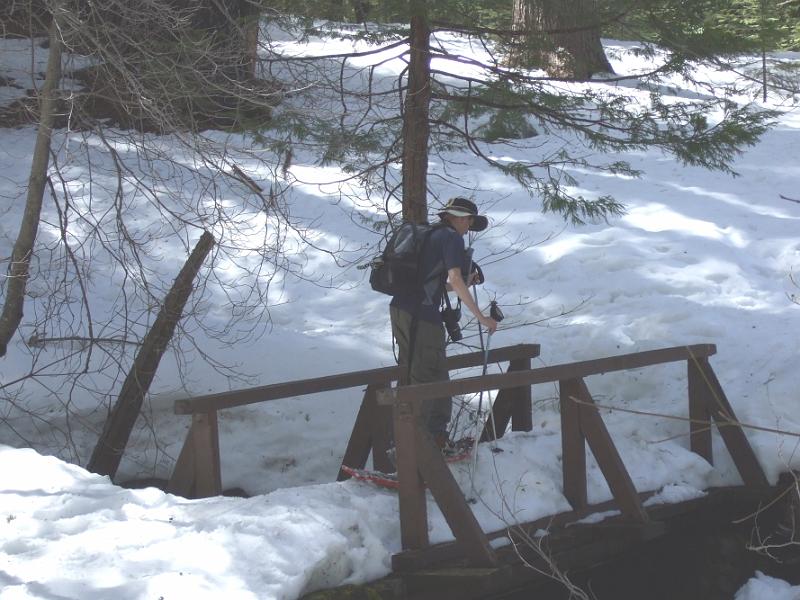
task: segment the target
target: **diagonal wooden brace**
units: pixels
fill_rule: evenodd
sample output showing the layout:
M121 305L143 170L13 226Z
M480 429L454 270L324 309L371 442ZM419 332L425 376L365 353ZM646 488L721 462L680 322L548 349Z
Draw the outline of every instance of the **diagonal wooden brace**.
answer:
M478 522L471 510L462 492L445 461L440 450L426 431L417 428L416 435L417 455L419 472L432 494L456 539L468 558L472 566L481 567L489 567L497 564L497 558Z
M707 358L697 358L690 361L695 363L697 370L697 376L707 388L707 392L701 396L706 403L706 409L712 417L745 485L768 486L769 482L724 392L720 383Z
M618 505L625 516L635 521L642 522L648 522L649 518L641 503L639 496L623 462L582 378L569 381L570 397L577 401L578 407L577 411L580 424L580 433L587 441Z

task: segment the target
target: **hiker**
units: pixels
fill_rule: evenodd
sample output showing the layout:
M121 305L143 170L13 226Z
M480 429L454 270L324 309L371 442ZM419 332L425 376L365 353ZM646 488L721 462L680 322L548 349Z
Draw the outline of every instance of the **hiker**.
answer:
M477 206L469 200L456 196L437 214L442 221L433 230L420 258L419 270L423 274L428 274L425 284L394 295L390 304L390 313L393 335L399 345L398 362L404 367L402 383L414 384L450 380L446 362L446 330L439 308L445 296L446 290L454 292L491 335L497 329L497 321L483 314L467 289L480 276L465 248L463 236L469 231L483 231L488 225L487 217L478 214ZM451 415L451 397L427 401L422 410L422 421L438 447L445 449L449 441L447 429ZM408 369L410 355L411 365Z

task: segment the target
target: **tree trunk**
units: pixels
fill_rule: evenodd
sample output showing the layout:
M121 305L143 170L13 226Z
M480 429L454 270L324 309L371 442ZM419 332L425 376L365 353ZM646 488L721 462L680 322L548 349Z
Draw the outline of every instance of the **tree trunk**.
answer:
M153 325L146 337L122 386L118 399L109 416L86 469L99 474L114 477L119 466L126 445L140 412L144 397L152 382L161 359L173 334L193 287L193 282L203 263L214 244L214 238L210 233L204 232L175 280Z
M351 4L353 9L354 17L355 22L362 23L366 21L371 10L370 4L368 0L351 0Z
M36 37L42 37L48 35L48 30L51 19L45 0L27 0L23 1L17 0L7 0L0 4L0 36L18 36L27 38Z
M21 323L27 282L29 277L29 268L39 224L49 164L52 131L57 104L57 91L61 75L61 62L62 46L58 26L54 18L49 26L49 49L48 62L44 85L39 93L39 122L30 175L25 208L19 232L11 256L6 279L5 302L0 319L0 357L6 356L8 344Z
M168 0L150 3L144 11L139 4L116 0L110 3L79 3L85 11L72 13L68 28L71 46L97 58L92 65L75 74L84 85L85 92L79 95L78 113L92 119L106 119L121 127L163 133L185 130L200 131L204 129L238 127L244 124L260 126L271 118L271 102L277 101L276 88L270 81L257 77L260 5L253 0Z
M514 0L513 15L513 28L520 33L510 51L510 62L515 66L543 68L550 76L576 80L587 80L596 72L614 73L602 47L600 36L601 30L596 0L574 0L568 3L557 0Z
M192 24L194 28L211 36L214 48L218 51L218 56L223 57L225 63L217 66L238 82L252 79L255 74L259 11L258 6L249 0L174 0L172 1L180 7L194 9Z
M403 109L403 159L402 172L403 194L403 217L406 221L418 223L427 222L427 186L428 146L430 130L429 119L429 109L431 93L430 82L430 29L427 19L426 4L424 0L412 0L410 55L408 71L408 84Z

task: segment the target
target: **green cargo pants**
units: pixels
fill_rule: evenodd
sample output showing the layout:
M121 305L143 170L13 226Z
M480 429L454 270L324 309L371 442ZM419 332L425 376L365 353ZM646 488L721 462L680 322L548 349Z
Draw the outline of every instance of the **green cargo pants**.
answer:
M390 313L393 335L399 346L398 361L402 369L401 382L408 378L408 383L413 384L449 380L449 374L446 363L446 334L443 323L435 324L418 318L413 352L411 356L412 363L409 374L408 362L412 323L412 315L404 310L390 306ZM433 437L446 432L451 417L452 403L450 396L426 401L421 409L421 420Z

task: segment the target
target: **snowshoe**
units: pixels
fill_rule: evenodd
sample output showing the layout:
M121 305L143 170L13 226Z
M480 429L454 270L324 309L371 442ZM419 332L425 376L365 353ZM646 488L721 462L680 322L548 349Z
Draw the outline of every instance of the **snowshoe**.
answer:
M368 482L389 489L398 489L399 483L396 473L384 473L379 471L364 469L357 469L346 465L342 465L341 470L356 480ZM442 454L446 462L453 463L461 461L470 458L474 444L474 438L463 438L454 442L449 441L442 449Z

